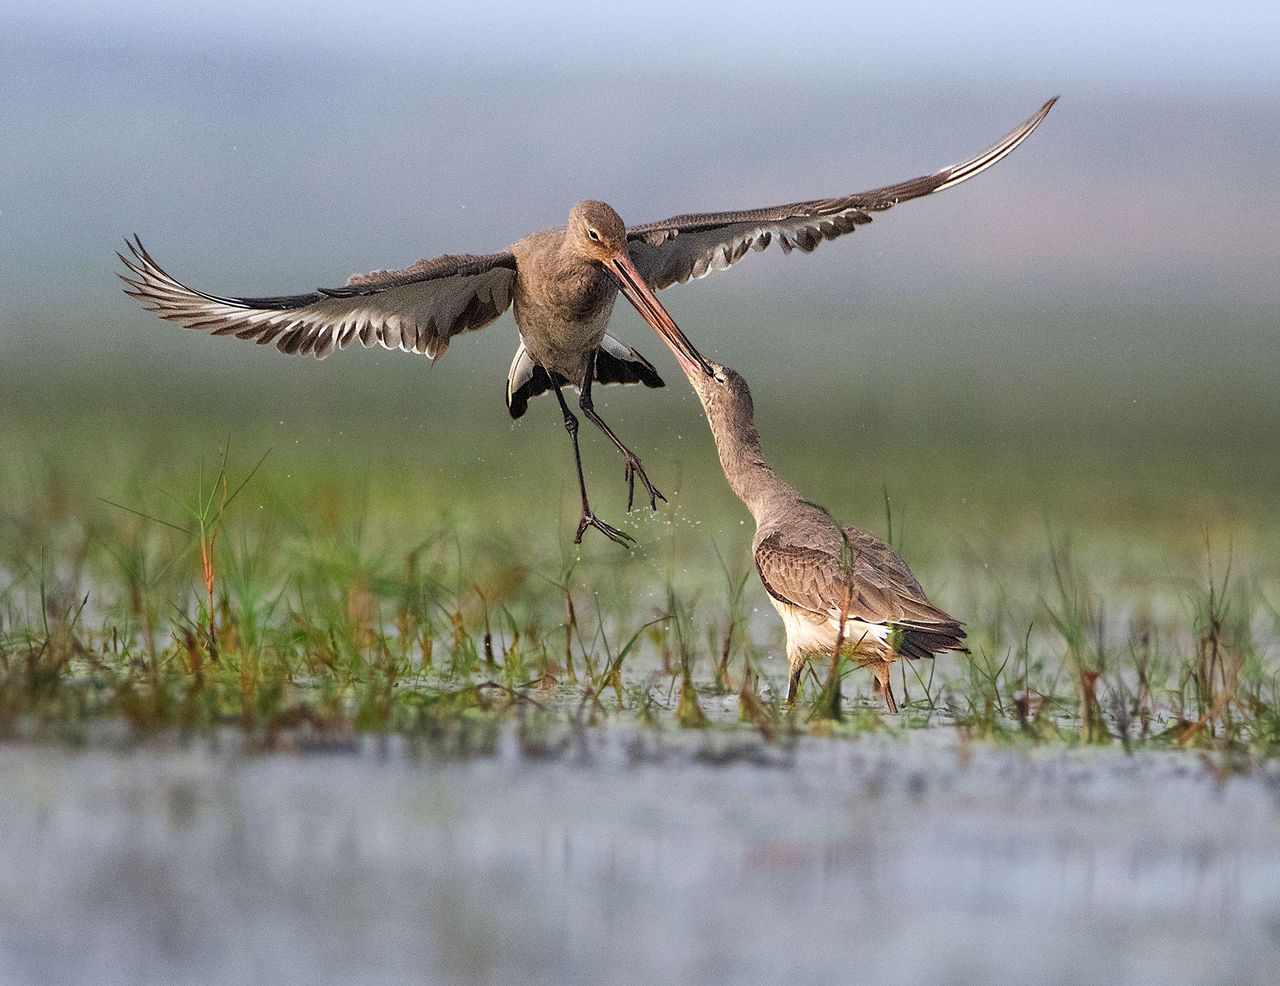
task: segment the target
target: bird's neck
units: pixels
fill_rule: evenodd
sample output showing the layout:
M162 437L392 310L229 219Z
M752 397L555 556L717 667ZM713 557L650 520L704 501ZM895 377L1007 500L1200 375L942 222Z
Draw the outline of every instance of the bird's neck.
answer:
M556 277L547 279L548 290L554 293L557 301L574 320L588 317L596 312L602 303L616 294L616 284L599 263L585 259L571 248L566 239L558 251Z
M713 419L710 424L723 470L730 487L751 513L759 525L771 505L778 502L800 498L800 491L780 477L765 459L759 433L751 417L744 416L733 421Z

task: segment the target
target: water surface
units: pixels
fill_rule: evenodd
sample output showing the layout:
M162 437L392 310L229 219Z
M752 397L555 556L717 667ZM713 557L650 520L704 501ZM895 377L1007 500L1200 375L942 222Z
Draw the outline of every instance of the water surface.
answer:
M588 731L531 758L510 725L489 755L448 762L397 743L371 743L343 753L244 757L226 748L80 753L22 745L0 749L0 981L29 983L626 982L765 982L891 978L910 982L1271 982L1280 959L1280 780L1274 769L1226 779L1195 757L1166 753L1025 751L959 744L950 730L836 741L807 738L786 751L743 736Z

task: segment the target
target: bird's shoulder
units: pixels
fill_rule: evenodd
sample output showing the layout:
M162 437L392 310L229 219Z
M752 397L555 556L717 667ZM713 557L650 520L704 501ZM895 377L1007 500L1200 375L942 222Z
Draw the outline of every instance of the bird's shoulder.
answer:
M430 258L421 259L408 267L396 269L379 269L363 273L351 274L342 289L324 292L332 297L350 293L372 293L412 283L450 277L473 276L497 269L515 270L515 256L508 251L498 253L483 255L461 254L445 254Z
M533 256L552 250L558 249L565 235L565 227L556 227L535 232L525 236L515 242L508 247L508 251L516 257L518 262L522 260L526 261Z
M825 612L832 604L831 600L843 595L841 588L846 576L842 562L838 527L832 533L815 524L798 524L764 529L758 532L753 551L757 572L767 592L780 601L817 612Z

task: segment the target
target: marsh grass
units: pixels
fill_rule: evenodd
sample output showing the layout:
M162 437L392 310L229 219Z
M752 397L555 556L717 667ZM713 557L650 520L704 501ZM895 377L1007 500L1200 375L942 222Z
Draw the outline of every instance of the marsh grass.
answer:
M356 734L400 734L463 756L492 749L498 723L513 718L531 752L555 746L555 723L586 729L623 721L644 728L747 729L778 743L805 731L836 735L942 727L993 742L1165 746L1271 757L1280 752L1280 616L1269 529L1240 528L1251 548L1221 550L1233 531L1190 537L1154 532L1151 517L1084 519L1066 536L1038 521L1010 523L999 503L977 512L944 491L904 512L900 494L864 504L940 603L967 619L971 654L897 666L901 715L884 716L866 671L841 652L807 672L802 702L789 713L778 700L785 681L781 628L758 588L746 549L749 536L726 493L714 506L682 496L640 532L646 547L630 554L590 543L574 552L560 531L528 533L533 524L503 524L494 503L524 517L524 490L458 490L424 511L399 470L298 469L299 460L242 439L201 455L174 457L138 446L106 462L91 448L71 445L57 455L7 457L19 466L0 477L0 734L85 742L101 736L178 737L233 729L259 748L349 743ZM956 468L952 482L964 489L978 480ZM1115 564L1116 551L1136 554L1127 567ZM1105 537L1083 536L1095 523Z

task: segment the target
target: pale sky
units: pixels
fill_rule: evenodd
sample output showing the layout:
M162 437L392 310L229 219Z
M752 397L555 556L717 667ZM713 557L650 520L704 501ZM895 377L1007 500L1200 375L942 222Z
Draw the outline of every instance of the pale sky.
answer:
M1076 3L1048 11L1026 3L615 4L551 2L520 6L293 3L44 2L20 7L8 0L0 36L0 260L7 276L0 340L34 332L43 346L142 330L142 313L118 292L113 251L135 230L167 265L199 287L230 294L284 294L342 282L350 272L405 264L441 252L497 250L524 233L559 223L576 198L606 198L632 223L681 212L756 206L847 193L929 172L978 151L1056 93L1063 98L1038 134L998 167L946 195L896 209L856 235L801 259L768 252L680 294L681 311L735 321L758 302L803 298L806 317L831 326L868 305L953 305L972 310L1009 297L1114 310L1273 312L1280 303L1276 133L1280 126L1280 3ZM37 326L50 323L72 327L54 336Z
M1082 0L1052 7L1010 0L946 0L792 3L741 0L732 4L656 1L625 5L554 0L525 4L413 4L386 0L286 2L243 0L190 4L151 0L116 3L58 0L22 5L9 1L8 27L107 41L130 38L167 44L213 44L271 48L303 71L324 71L333 50L460 61L565 59L580 63L645 62L657 73L666 64L698 63L744 71L754 66L792 72L807 63L821 75L838 69L841 58L884 70L943 75L1022 77L1048 72L1070 83L1087 76L1188 82L1276 82L1280 75L1275 39L1280 36L1280 5L1270 2Z

